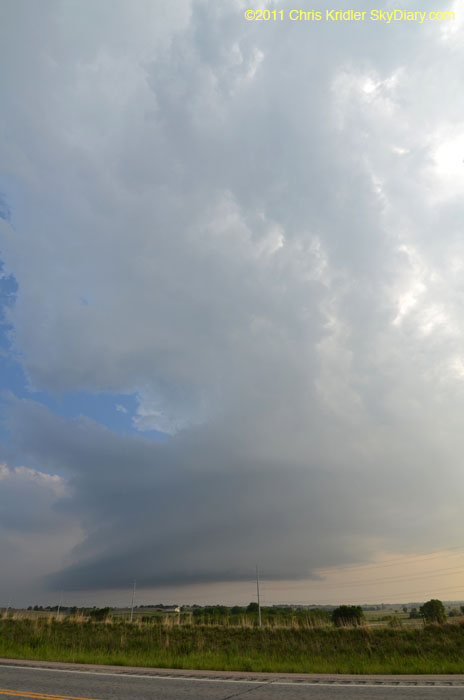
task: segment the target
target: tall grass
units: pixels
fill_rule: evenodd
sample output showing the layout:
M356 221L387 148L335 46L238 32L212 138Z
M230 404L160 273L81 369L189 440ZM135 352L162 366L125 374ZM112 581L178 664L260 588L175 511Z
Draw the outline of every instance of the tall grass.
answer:
M71 619L57 620L53 617L47 619L0 619L0 655L4 657L102 664L223 670L337 673L464 673L464 629L458 625L428 626L422 629L366 628L268 628L177 625L173 626L116 622L94 622Z

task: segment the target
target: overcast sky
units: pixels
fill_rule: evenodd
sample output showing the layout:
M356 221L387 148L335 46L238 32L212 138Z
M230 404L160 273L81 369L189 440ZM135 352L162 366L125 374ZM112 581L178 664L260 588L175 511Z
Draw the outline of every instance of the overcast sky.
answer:
M2 312L0 355L1 406L0 447L0 605L54 602L61 591L68 602L126 602L134 578L145 602L249 602L256 563L267 587L267 602L343 602L372 599L464 598L464 576L436 578L430 590L402 565L430 552L430 572L459 555L464 525L464 228L464 25L464 4L422 0L421 11L455 11L455 21L369 21L370 3L360 0L355 7L368 13L365 22L290 21L287 13L301 3L231 0L0 0L0 241ZM378 592L349 588L348 582L395 576L396 568L368 568L385 561L400 564L399 582ZM249 7L282 10L284 20L247 22L243 12ZM417 10L414 0L403 0L402 10Z

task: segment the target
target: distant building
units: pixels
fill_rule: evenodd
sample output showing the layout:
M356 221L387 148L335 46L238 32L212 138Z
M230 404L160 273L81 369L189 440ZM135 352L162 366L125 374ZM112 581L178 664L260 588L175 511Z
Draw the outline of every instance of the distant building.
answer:
M180 613L181 609L180 610L180 606L169 606L165 605L161 607L156 607L155 610L163 612L171 612Z

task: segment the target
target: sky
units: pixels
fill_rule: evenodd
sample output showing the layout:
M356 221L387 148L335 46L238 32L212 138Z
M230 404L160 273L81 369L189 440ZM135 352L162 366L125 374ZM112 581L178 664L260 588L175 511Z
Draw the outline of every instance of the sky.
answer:
M323 20L291 21L289 11L309 7L290 1L200 0L42 0L0 0L0 391L0 605L68 604L128 604L136 579L138 603L245 603L255 599L255 568L259 566L265 602L344 603L464 599L463 489L464 329L464 92L464 2L422 0L425 21L370 21L371 3L360 0L354 9L367 12L365 21L326 21L325 10L352 8L318 4ZM276 20L246 21L246 9L275 11ZM384 12L417 10L412 0L382 6ZM455 20L431 21L428 12L454 11Z

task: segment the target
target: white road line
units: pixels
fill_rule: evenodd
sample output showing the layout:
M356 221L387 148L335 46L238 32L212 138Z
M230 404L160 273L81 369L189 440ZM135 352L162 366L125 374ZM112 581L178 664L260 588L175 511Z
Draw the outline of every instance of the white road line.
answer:
M0 664L0 668L13 668L29 670L35 670L57 672L92 675L118 677L138 678L164 680L180 680L206 682L238 683L259 684L263 684L262 680L227 679L205 678L197 678L185 676L175 676L148 674L141 674L108 672L68 669L36 667L5 664ZM263 681L266 682L273 682L271 681Z
M27 670L55 672L116 677L133 678L139 678L155 680L174 680L199 682L257 684L260 685L290 685L294 687L299 687L314 686L384 688L386 687L403 689L406 688L422 690L430 688L431 689L462 689L464 685L409 685L410 681L406 681L401 685L401 681L363 682L358 682L354 681L350 682L298 681L260 680L205 678L182 676L173 676L123 673L108 672L53 668L49 668L4 664L0 664L0 668L11 668ZM416 682L420 683L420 679Z
M388 681L380 683L337 683L337 680L333 683L306 683L305 681L302 683L295 683L295 681L277 681L271 685L292 685L297 688L300 685L306 686L311 685L312 687L329 686L332 688L368 688L372 691L372 688L393 688L401 690L407 689L416 690L436 690L437 688L451 690L462 690L463 686L455 685L405 685L388 683Z

